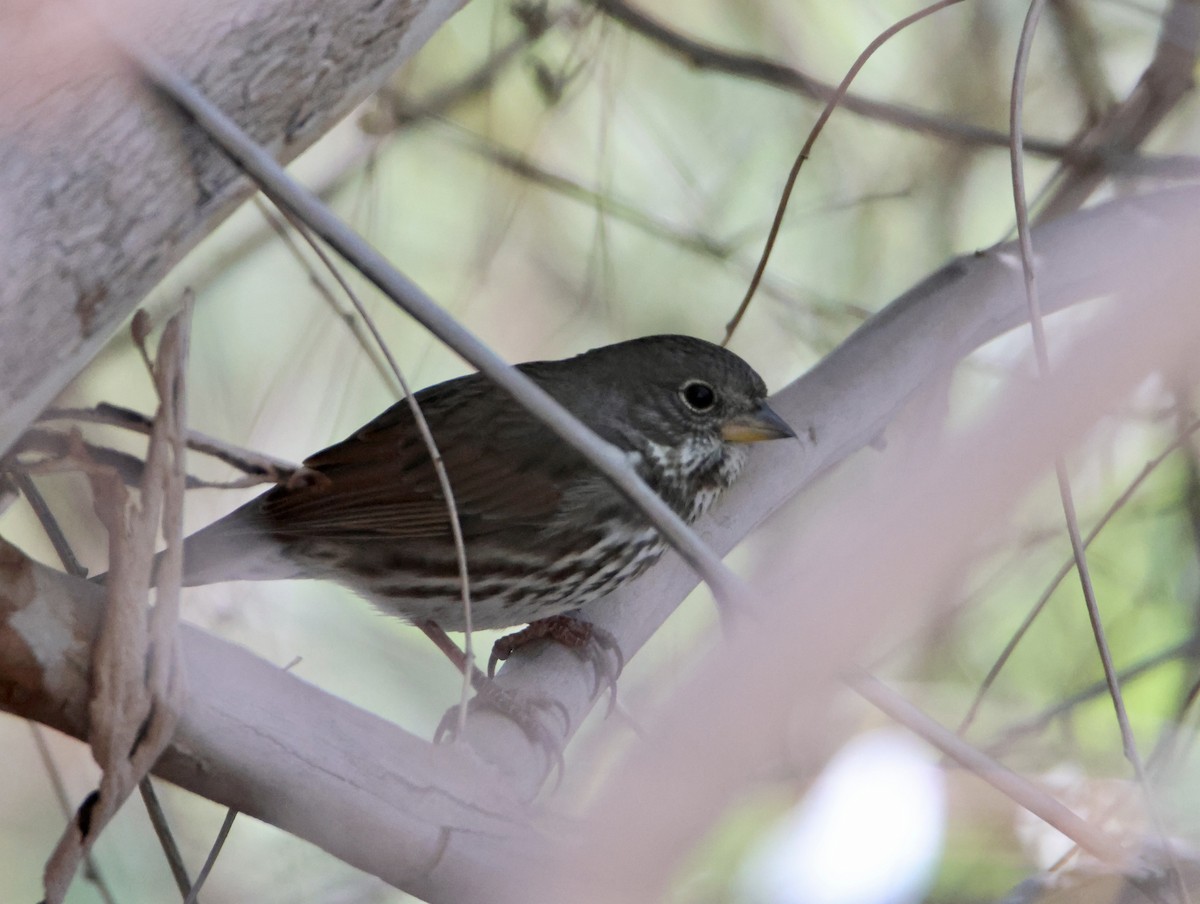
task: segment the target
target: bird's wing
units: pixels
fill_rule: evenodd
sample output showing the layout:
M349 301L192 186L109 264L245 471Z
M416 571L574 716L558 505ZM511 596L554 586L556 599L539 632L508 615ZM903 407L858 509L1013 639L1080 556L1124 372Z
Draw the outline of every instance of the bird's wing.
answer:
M313 478L296 487L278 487L261 497L258 513L274 533L293 533L347 539L444 537L450 532L447 508L430 454L417 429L406 401L389 409L351 437L312 456L305 463ZM579 466L577 456L482 378L468 377L417 394L445 465L464 532L469 537L507 526L544 523L560 504L564 483Z

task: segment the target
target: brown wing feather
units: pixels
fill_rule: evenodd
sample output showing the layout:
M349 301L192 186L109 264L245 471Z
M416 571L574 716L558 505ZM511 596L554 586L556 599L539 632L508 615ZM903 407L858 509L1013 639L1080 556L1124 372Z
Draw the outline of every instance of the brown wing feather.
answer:
M269 523L273 532L348 538L416 538L445 536L450 528L447 511L433 463L404 401L389 409L357 433L307 459L306 466L322 476L297 488L278 487L261 497L258 515ZM448 473L464 532L468 537L487 532L496 524L544 523L561 502L561 479L575 467L576 457L544 429L531 421L507 396L474 375L417 394L438 445ZM512 430L513 418L522 420L521 429ZM496 430L495 423L505 423L506 429Z

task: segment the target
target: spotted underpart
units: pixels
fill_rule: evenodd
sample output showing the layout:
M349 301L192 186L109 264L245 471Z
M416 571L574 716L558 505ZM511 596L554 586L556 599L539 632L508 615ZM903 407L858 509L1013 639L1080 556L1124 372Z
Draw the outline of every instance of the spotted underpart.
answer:
M666 547L657 530L647 525L631 505L618 503L580 535L580 546L564 554L549 540L563 528L553 520L544 533L547 542L516 550L506 543L500 550L469 544L467 552L473 625L482 629L508 626L575 610L587 601L606 595L643 572L660 557ZM378 551L364 543L352 548L313 541L304 548L303 558L321 562L324 570L386 611L414 620L430 618L449 631L465 629L458 562L452 548L442 545L435 551L418 557L412 550ZM744 446L693 441L674 448L649 443L627 457L642 477L688 524L700 517L741 472L747 458Z

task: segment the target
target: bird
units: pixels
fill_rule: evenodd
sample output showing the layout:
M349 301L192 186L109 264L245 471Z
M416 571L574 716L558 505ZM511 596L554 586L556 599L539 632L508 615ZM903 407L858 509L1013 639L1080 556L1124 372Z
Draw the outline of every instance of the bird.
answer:
M447 472L464 541L474 628L505 628L563 617L635 578L661 556L666 543L636 507L582 456L483 374L473 372L415 393ZM400 401L342 441L310 456L297 474L187 538L183 544L184 586L239 580L322 579L344 585L382 610L416 624L434 623L446 632L466 630L458 561L447 508L432 459L407 402ZM744 469L749 444L796 435L768 405L766 383L741 357L713 343L681 335L655 335L604 346L567 359L519 364L517 368L623 455L639 475L685 522L694 523Z

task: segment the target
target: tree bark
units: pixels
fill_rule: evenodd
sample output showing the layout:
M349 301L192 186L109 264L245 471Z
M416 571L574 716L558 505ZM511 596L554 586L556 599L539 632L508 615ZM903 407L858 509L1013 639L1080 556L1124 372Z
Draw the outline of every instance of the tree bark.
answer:
M185 624L179 634L190 691L170 745L153 769L155 774L191 791L296 834L392 884L438 900L487 900L480 876L498 884L508 873L500 849L512 853L528 843L531 821L524 805L466 745L436 746L323 691L236 646ZM105 592L102 587L46 569L0 540L0 706L79 738L87 738L91 658Z
M226 158L167 102L150 92L113 49L100 20L148 45L194 83L281 160L291 160L382 84L466 0L348 0L334 4L311 0L217 0L206 4L118 0L92 5L31 0L0 6L0 52L7 73L0 87L0 408L0 454L106 343L116 328L171 267L249 194L251 187Z

